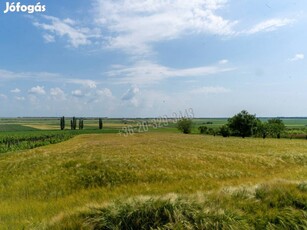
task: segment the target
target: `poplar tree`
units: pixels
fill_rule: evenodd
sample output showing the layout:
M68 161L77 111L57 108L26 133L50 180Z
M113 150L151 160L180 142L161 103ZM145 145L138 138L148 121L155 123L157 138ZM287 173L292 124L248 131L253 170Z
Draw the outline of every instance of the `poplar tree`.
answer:
M74 116L71 121L71 130L75 130L77 125L77 120Z
M103 125L102 118L99 118L99 129L102 129L103 127Z
M64 130L65 128L65 117L63 117L65 116L61 117L60 122L60 126L61 130Z
M83 130L84 124L83 119L79 119L79 130Z

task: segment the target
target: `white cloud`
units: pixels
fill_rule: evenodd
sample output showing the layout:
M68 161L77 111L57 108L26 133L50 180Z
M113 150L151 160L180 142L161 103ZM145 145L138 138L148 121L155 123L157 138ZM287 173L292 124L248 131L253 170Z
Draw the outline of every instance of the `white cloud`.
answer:
M219 63L220 64L227 64L229 61L226 59L222 59L224 60L220 60Z
M63 99L65 98L65 94L63 90L57 87L55 88L51 88L50 91L50 95L55 99Z
M65 95L64 94L63 90L59 89L61 88L52 88L50 90L50 94L53 96Z
M202 33L206 34L229 35L234 34L233 26L238 22L227 20L216 14L217 10L224 7L228 1L226 0L195 0L173 1L168 0L162 1L158 1L146 0L142 1L138 0L121 0L117 1L107 0L96 0L96 12L97 10L96 20L100 25L108 30L109 34L107 47L121 49L130 53L144 54L152 51L151 43L169 40L178 38L187 34L193 34Z
M66 38L71 46L76 48L83 45L98 44L102 47L121 50L138 57L154 53L153 46L154 43L172 40L195 34L214 35L224 36L222 37L236 36L242 34L254 34L260 32L264 32L273 31L279 28L293 23L294 19L284 18L276 18L268 19L257 24L246 30L238 31L234 28L240 21L227 19L218 13L229 4L230 0L159 0L155 1L151 0L94 0L92 12L94 12L92 20L86 26L82 26L79 22L70 18L62 19L51 16L42 16L39 22L37 18L33 23L35 26L44 30L43 38L47 43L53 42L59 37Z
M43 95L47 94L46 93L43 86L35 86L37 87L33 87L27 92L30 94Z
M304 58L304 54L300 53L297 54L292 58L288 60L292 61L297 61L305 59Z
M25 97L21 97L17 96L14 98L19 101L25 101Z
M0 98L6 100L7 98L8 97L4 94L0 94Z
M2 69L0 69L0 80L7 81L12 81L17 79L32 80L37 80L47 82L52 82L64 84L72 84L81 85L84 87L92 89L96 88L99 83L99 82L90 79L72 78L69 77L58 73L42 72L15 72Z
M203 87L197 88L191 91L191 93L196 94L217 94L226 93L230 92L230 90L223 87L215 87L212 86L208 87Z
M2 69L0 69L0 80L12 80L16 79L16 73L14 73L14 72Z
M61 76L60 75L55 73L41 72L15 72L3 69L0 69L0 80L7 80L7 81L11 80L22 79L33 79L46 80L57 79Z
M93 80L85 79L67 79L66 82L69 83L77 84L82 85L85 87L87 87L91 89L93 89L97 87L97 82Z
M132 86L131 88L127 90L127 92L123 95L121 99L124 101L128 101L130 103L135 107L138 107L139 103L139 100L137 96L139 95L140 91L140 89L136 86Z
M69 18L62 20L56 17L50 16L44 16L42 17L46 22L43 23L36 21L33 23L35 26L44 30L49 33L43 36L46 42L52 42L55 40L55 36L60 37L67 37L70 44L72 46L76 48L82 45L88 45L92 43L90 38L99 37L99 32L97 31L91 30L90 28L86 27L81 27L77 26L77 22Z
M276 30L280 27L286 26L293 23L296 20L285 18L276 18L274 19L269 19L259 23L254 26L249 30L248 30L243 33L252 34L253 34L261 32L268 32Z
M113 96L111 90L107 88L105 88L103 89L97 90L96 92L97 96L106 97L112 97Z
M16 88L14 89L9 91L12 93L20 93L22 91L20 89Z
M133 86L129 89L128 89L126 93L122 96L122 100L130 100L136 96L140 91L140 89L138 87L134 86Z
M215 66L204 66L192 68L178 69L171 68L154 63L147 61L139 61L141 62L136 62L133 66L129 67L125 66L118 66L112 70L107 73L109 77L111 77L119 83L126 84L124 83L135 84L149 84L156 83L168 78L189 77L200 77L236 70L233 68L225 68L217 65Z
M44 34L43 37L46 43L50 43L55 42L55 36L48 34Z
M84 97L85 96L83 92L80 90L79 89L72 91L71 94L76 97Z

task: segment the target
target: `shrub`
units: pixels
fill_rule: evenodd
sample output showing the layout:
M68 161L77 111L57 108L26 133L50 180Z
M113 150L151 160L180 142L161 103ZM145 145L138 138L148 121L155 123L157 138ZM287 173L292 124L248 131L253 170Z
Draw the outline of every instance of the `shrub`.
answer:
M208 130L208 127L204 126L199 126L198 129L200 132L200 134L207 134Z
M182 133L187 134L191 133L192 127L192 120L187 118L183 118L177 122L177 126L178 130L180 130Z
M252 115L247 112L247 111L244 110L242 111L231 118L228 119L228 124L227 124L231 131L233 135L237 136L241 136L242 138L251 136L256 132L258 124L259 124L259 119L257 119L255 115Z
M220 127L219 133L224 137L229 137L230 135L230 130L228 126L226 125L222 125L224 126Z

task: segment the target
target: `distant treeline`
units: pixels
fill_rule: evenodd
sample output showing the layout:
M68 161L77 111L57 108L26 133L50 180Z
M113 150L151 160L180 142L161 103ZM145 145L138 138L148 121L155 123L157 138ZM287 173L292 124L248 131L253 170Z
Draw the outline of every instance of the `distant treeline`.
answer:
M73 118L70 121L70 129L72 130L76 130L77 128L77 122L78 124L78 128L79 130L83 130L84 128L84 119L82 118L71 117ZM64 116L60 118L60 129L63 130L64 130L66 125L65 118ZM99 118L98 121L98 125L99 129L102 129L103 127L103 123L102 118Z

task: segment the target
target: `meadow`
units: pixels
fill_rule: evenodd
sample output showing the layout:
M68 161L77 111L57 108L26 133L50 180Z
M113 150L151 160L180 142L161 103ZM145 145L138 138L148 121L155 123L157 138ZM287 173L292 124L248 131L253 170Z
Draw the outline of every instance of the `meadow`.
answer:
M123 229L132 228L153 229L287 229L291 228L306 229L307 205L307 141L294 139L228 138L205 135L185 135L178 132L173 125L157 128L151 128L146 132L123 135L118 132L128 125L137 126L138 120L129 120L124 123L119 119L105 121L103 131L97 128L95 119L85 121L87 128L83 130L75 130L75 134L61 142L30 149L19 149L0 154L0 229ZM59 131L46 130L35 130L39 127L55 127L58 120L38 120L24 121L8 120L0 121L0 126L12 124L4 128L15 130L5 130L0 133L4 136L20 132L26 134ZM298 121L295 126L303 128L306 122ZM17 130L22 128L27 127L32 130ZM197 120L201 124L209 120ZM58 132L71 132L67 130Z

